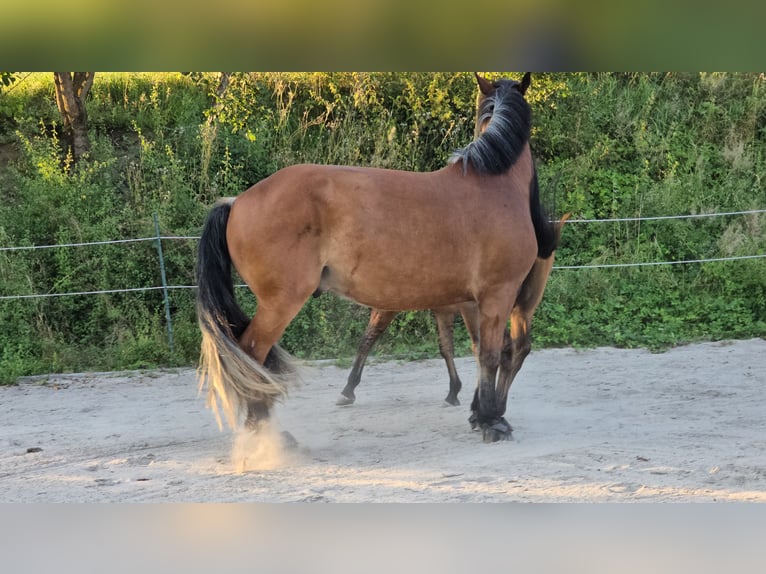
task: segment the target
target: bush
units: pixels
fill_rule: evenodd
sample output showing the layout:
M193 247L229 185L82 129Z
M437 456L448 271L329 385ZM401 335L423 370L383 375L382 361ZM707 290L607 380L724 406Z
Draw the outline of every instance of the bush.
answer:
M33 74L16 79L14 90L0 93L0 183L6 192L0 210L0 244L18 246L87 242L154 237L153 213L158 213L163 235L197 236L207 210L217 197L235 195L283 166L299 162L354 164L420 171L442 168L451 152L474 137L475 81L470 73L316 73L312 74L236 73L223 96L216 95L217 74L97 74L88 103L92 152L79 166L62 156L51 74ZM608 218L745 210L766 207L763 182L766 129L764 76L756 74L544 74L536 76L528 94L534 112L532 140L545 200L553 213L573 212L578 218ZM661 349L687 341L766 335L766 261L761 259L697 265L554 271L532 329L536 345L620 345ZM0 301L0 383L34 372L194 364L200 344L191 289L173 289L170 294L175 347L169 352L162 291ZM766 253L765 218L761 215L672 221L567 224L557 256L558 265L667 261ZM156 245L146 242L0 253L3 295L156 287L160 282ZM284 334L282 345L300 357L352 356L368 318L368 311L328 294L309 301ZM436 355L436 324L427 312L400 313L381 341L378 352L402 356ZM177 287L194 285L195 240L163 240L168 281ZM458 322L456 347L465 354L470 349L464 329ZM245 289L237 291L250 313L256 305Z

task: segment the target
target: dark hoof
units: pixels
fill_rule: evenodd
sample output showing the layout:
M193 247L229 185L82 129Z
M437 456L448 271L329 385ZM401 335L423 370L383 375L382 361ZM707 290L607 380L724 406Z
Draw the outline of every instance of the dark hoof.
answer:
M487 428L483 429L483 442L488 443L492 443L512 439L512 434L509 432L503 432L496 429L492 427Z
M512 429L505 419L501 419L493 424L482 425L483 437L483 441L486 443L491 443L503 440L512 440Z
M512 427L504 417L500 417L500 418L491 423L479 423L477 411L472 411L468 420L472 430L483 430L486 428L493 427L502 432L512 433L513 429Z
M501 417L490 423L480 423L478 419L478 413L473 411L468 419L472 429L476 431L481 430L484 442L489 443L496 442L502 440L512 440L512 428L505 418Z
M461 404L460 403L459 399L455 396L448 395L445 399L445 402L449 405L454 406L458 406Z
M294 450L298 448L298 442L295 438L290 432L286 431L282 431L281 434L282 439L283 447L287 449Z
M341 394L337 400L336 403L337 406L348 406L354 404L355 400L355 396L349 397L343 394Z

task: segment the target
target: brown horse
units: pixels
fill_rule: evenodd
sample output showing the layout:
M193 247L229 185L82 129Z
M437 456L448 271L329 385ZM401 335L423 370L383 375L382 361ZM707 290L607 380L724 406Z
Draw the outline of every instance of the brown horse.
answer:
M506 357L510 357L506 393L528 354L531 349L530 328L533 315L542 298L555 257L555 251L548 259L537 258L518 295L511 316L511 332L507 328L504 334L504 348ZM458 392L462 389L462 384L454 364L454 352L453 327L457 312L461 314L471 340L471 346L475 356L478 349L478 307L473 301L461 305L432 310L437 323L439 346L440 353L445 361L449 376L449 390L444 402L453 406L459 406ZM336 402L338 406L352 405L356 399L354 391L360 382L365 362L372 348L396 315L396 312L373 309L366 329L362 337L345 386ZM560 236L561 229L571 214L566 214L556 225L557 241ZM478 399L474 396L474 414ZM474 421L473 413L470 421Z
M274 401L285 395L294 376L286 354L276 345L285 329L314 291L325 289L369 307L389 311L439 308L473 302L477 307L479 378L472 423L482 429L485 442L509 437L511 429L503 416L512 359L504 348L504 331L518 294L537 257L549 258L557 246L557 234L541 205L535 167L529 145L531 111L523 96L530 82L528 73L521 82L510 80L489 81L476 75L481 93L477 113L478 138L452 156L446 167L430 173L324 165L295 165L276 172L233 199L221 200L207 217L198 249L198 316L202 335L200 384L208 383L208 402L216 410L220 403L231 427L236 426L239 413L246 412L246 426L255 429L267 418ZM255 295L258 305L252 320L245 316L234 298L231 263Z

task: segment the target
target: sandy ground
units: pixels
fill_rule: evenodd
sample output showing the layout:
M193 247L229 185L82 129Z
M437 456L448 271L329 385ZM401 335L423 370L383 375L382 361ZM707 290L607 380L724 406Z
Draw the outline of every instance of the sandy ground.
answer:
M263 437L256 438L220 430L197 390L194 370L64 375L32 378L0 391L0 501L35 502L231 501L296 502L707 501L766 501L766 340L756 340L689 345L656 355L643 350L545 350L532 352L511 390L508 417L515 430L511 441L483 445L480 434L471 431L466 418L477 371L472 357L457 360L464 386L461 407L446 407L447 375L442 361L374 362L367 367L354 406L339 407L334 404L349 371L332 365L304 364L303 383L275 412L275 437L280 429L288 429L299 443L295 450Z

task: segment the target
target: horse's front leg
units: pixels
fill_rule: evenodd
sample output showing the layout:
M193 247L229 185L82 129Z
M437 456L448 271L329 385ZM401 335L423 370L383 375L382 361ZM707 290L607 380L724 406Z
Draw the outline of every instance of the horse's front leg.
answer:
M512 427L504 417L505 410L507 399L507 388L504 388L504 381L506 381L510 372L509 365L511 364L513 353L513 348L511 344L509 330L506 328L503 335L503 344L500 356L498 373L497 378L496 392L497 410L501 421L512 431ZM469 418L469 422L473 430L479 430L478 414L479 396L479 386L477 385L471 406L471 414ZM509 381L513 381L513 376L511 376Z
M479 378L477 390L472 405L472 415L470 419L472 426L482 429L484 442L493 442L511 438L511 426L503 419L496 389L496 380L501 358L506 320L513 305L513 298L499 295L494 298L480 303ZM510 292L516 293L515 286Z

